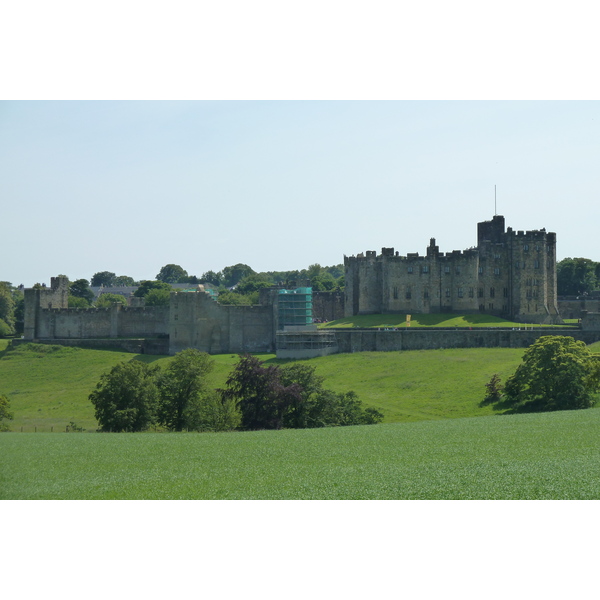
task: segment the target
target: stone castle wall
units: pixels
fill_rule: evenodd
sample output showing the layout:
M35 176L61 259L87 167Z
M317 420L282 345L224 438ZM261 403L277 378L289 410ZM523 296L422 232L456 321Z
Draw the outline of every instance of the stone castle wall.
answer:
M102 338L131 337L151 337L167 336L169 332L169 307L147 307L139 308L125 307L118 304L108 308L72 309L66 308L42 308L38 310L35 333L32 337L25 336L26 339L79 339Z
M249 306L231 306L219 304L206 293L202 292L171 293L170 336L170 354L174 354L186 348L193 347L211 354L257 352L275 352L276 312L272 303Z
M423 350L447 348L491 348L496 347L525 348L531 345L540 337L546 335L568 335L589 344L600 340L600 329L587 331L574 330L559 334L556 329L512 330L449 330L445 331L437 330L398 330L394 331L372 330L336 330L336 335L339 352L346 353L372 351L394 351Z

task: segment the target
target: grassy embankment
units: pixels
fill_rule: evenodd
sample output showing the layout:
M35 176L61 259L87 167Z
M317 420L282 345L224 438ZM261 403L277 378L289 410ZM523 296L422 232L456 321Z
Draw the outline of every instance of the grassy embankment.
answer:
M515 369L523 350L507 349L462 349L404 352L342 354L313 359L309 361L325 379L325 386L338 391L355 390L365 405L375 407L384 413L386 422L402 422L493 414L490 408L480 409L476 406L484 394L484 385L494 372L506 376ZM118 362L132 360L151 361L164 366L170 358L106 351L47 346L35 351L22 348L4 353L0 360L0 392L8 395L15 418L11 426L14 431L64 431L70 420L90 431L95 430L97 426L88 397L102 374ZM236 355L214 356L215 368L210 377L210 385L215 388L224 387L227 376L238 360ZM260 355L270 363L281 363L272 355Z
M477 348L379 353L371 352L335 355L312 359L308 363L316 367L317 374L324 376L326 386L337 391L355 390L366 406L372 406L383 412L387 423L488 415L493 414L492 408L479 409L478 404L484 393L484 385L495 372L505 380L519 364L524 350L503 348ZM6 340L2 340L0 347L0 393L8 395L15 418L11 424L12 431L62 432L71 421L91 432L97 428L92 405L87 399L102 374L120 361L139 360L166 365L171 358L109 351L52 346L42 346L6 351ZM209 384L215 388L224 387L227 376L238 360L236 355L214 356L215 366ZM267 362L277 364L282 362L267 354L260 357ZM600 343L590 346L600 351Z
M449 314L412 314L410 322L410 328L433 327L456 328L488 328L492 327L529 328L564 328L575 325L577 320L569 320L566 325L553 325L527 324L509 321L495 316L483 314L469 314L465 315ZM352 328L356 327L363 328L406 328L406 315L390 314L360 315L340 319L319 325L320 328Z

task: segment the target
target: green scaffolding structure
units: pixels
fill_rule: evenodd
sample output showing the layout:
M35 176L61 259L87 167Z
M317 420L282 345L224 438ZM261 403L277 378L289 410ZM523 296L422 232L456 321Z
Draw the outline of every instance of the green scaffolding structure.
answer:
M279 327L290 326L301 326L312 325L313 321L312 298L312 287L303 287L292 290L287 290L283 289L278 291L278 305Z

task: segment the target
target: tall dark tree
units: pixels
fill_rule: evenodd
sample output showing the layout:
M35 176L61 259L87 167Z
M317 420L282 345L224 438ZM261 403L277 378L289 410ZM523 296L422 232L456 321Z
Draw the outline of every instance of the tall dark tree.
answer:
M158 390L156 382L159 367L133 360L115 365L110 371L102 375L99 383L89 397L95 409L95 416L102 431L123 432L132 432L145 430L154 422L158 403Z
M258 358L250 355L241 356L239 361L227 380L227 389L222 390L223 400L234 399L241 413L241 427L247 430L270 429L281 429L284 425L284 417L287 411L295 404L301 402L301 388L296 384L285 386L281 383L279 366L264 366Z
M99 286L110 287L114 285L114 281L116 277L116 274L108 271L101 272L97 272L92 276L90 284L94 287Z
M177 283L180 278L187 277L188 275L187 271L180 266L175 264L169 264L162 267L160 271L156 276L156 280L161 281L167 283Z
M600 287L599 270L600 264L586 258L565 258L557 263L557 293L560 295L581 295L592 291Z
M239 263L235 265L226 267L222 270L222 284L226 287L230 288L238 284L245 276L254 274L255 272L252 268L244 264Z
M133 278L128 276L122 275L115 277L112 284L113 286L117 287L134 286L135 282Z
M208 392L206 377L212 370L214 366L214 361L207 353L191 348L177 353L167 368L161 375L158 381L158 385L160 392L160 399L158 413L158 422L173 431L181 431L190 425L190 416L197 412L197 407L201 400L201 396Z
M140 286L138 288L134 293L134 297L146 297L151 290L164 290L171 291L172 287L170 284L159 281L146 280L141 282Z
M74 297L78 298L82 298L88 302L86 303L91 304L94 299L94 294L90 287L88 280L82 279L78 279L70 284L69 289L69 294Z

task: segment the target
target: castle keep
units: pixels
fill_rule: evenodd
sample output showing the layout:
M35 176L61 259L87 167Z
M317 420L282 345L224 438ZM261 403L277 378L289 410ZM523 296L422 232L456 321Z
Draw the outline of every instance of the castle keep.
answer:
M402 257L392 248L382 248L380 256L373 251L344 258L345 270L345 316L364 314L407 313L489 313L522 322L557 323L562 322L558 313L556 282L556 234L540 230L515 232L510 227L505 230L505 218L497 215L492 220L478 223L477 247L462 251L440 252L433 237L424 257L415 252Z

